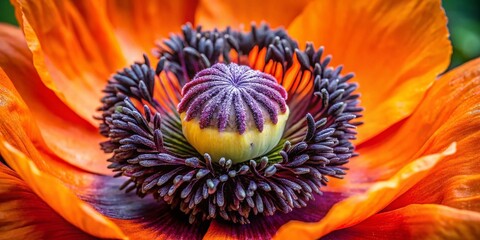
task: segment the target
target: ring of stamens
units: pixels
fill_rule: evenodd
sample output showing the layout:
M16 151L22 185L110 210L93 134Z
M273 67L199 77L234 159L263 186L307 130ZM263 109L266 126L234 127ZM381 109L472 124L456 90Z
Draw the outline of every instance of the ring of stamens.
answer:
M189 215L190 222L212 219L219 217L232 222L247 223L252 215L273 215L276 211L289 212L296 208L305 207L328 181L327 176L341 178L345 173L343 165L355 154L351 140L355 138L355 126L361 123L353 121L359 117L362 109L358 107L358 95L353 93L358 86L349 82L353 74L341 75L341 67L329 68L330 57L322 58L323 48L315 50L312 44L307 44L305 50L300 50L295 42L281 29L272 30L265 24L257 27L253 25L251 31L246 33L234 31L230 29L206 31L186 25L182 29L182 35L174 35L162 43L156 53L159 59L155 72L146 57L144 63L136 63L114 75L109 81L102 99L100 132L110 139L102 144L102 150L112 154L110 167L120 176L129 177L123 187L128 191L135 190L140 197L150 194ZM196 74L218 62L243 64L272 75L285 87L289 96L287 103L291 110L286 129L279 144L266 154L237 165L224 157L214 163L209 154L199 154L183 136L180 118L175 106L181 101L181 88L193 79Z

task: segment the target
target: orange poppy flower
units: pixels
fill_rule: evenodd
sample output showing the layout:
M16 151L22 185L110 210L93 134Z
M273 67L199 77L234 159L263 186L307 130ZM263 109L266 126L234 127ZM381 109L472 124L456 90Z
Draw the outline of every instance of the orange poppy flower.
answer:
M169 1L34 1L12 0L21 29L0 24L0 151L5 163L0 165L0 231L4 239L89 238L130 239L278 239L357 238L366 239L445 238L472 239L480 237L480 176L476 146L480 141L480 58L441 75L448 65L451 52L445 15L438 0L364 1L297 0L293 1ZM204 130L213 127L250 134L257 140L280 132L283 140L257 144L265 148L254 154L242 147L233 157L249 153L233 162L203 153L220 150L215 144L206 144L208 149L200 153L195 150L205 146L190 145L194 136L219 138ZM200 130L183 130L176 106L186 121L199 121ZM244 75L256 81L242 87L242 94L228 90L244 83ZM109 166L131 180L113 177ZM227 97L220 98L208 91L215 88ZM212 106L196 104L202 95ZM269 23L262 25L247 28L252 21ZM218 143L220 147L239 150L227 143ZM355 132L358 116L364 123ZM121 185L134 192L119 191ZM219 47L209 42L214 37ZM275 128L285 123L285 130ZM204 91L188 91L196 87ZM361 92L361 104L356 100ZM286 30L275 30L282 25Z

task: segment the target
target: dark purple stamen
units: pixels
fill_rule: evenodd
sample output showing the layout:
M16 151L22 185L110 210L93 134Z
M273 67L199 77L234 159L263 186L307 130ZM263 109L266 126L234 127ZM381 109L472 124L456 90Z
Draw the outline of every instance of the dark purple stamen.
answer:
M199 117L201 128L212 127L217 127L220 131L224 131L228 126L242 134L247 130L247 121L252 121L260 132L263 131L264 120L264 112L266 112L273 123L277 124L279 112L286 113L286 103L287 93L277 82L273 76L252 69L246 66L238 65L234 63L227 64L217 63L211 67L201 71L189 82L184 87L182 91L183 98L178 106L178 113L186 112L187 121ZM241 110L245 114L239 114Z
M165 41L165 47L158 49L159 61L155 73L146 57L144 63L136 63L115 74L108 82L102 99L100 133L109 139L100 145L104 151L113 154L109 161L116 176L125 176L129 178L121 188L134 192L141 197L150 194L187 214L191 222L218 218L237 223L248 223L250 218L270 216L278 212L288 213L295 208L305 207L309 201L320 195L320 190L328 181L327 177L343 178L346 169L343 165L356 155L351 141L356 135L357 118L361 116L356 84L349 82L353 74L341 75L341 67L334 68L328 67L331 57L322 58L323 48L316 50L308 43L304 51L281 29L270 29L265 23L258 27L253 25L251 31L246 33L234 31L230 29L206 31L186 25L182 29L182 35L174 35ZM252 124L260 130L264 121L257 120L264 116L274 121L275 111L284 113L287 94L270 74L249 70L243 72L229 69L244 67L228 63L249 64L243 60L255 47L260 51L266 51L265 64L275 64L271 73L275 73L279 65L283 77L291 70L294 62L298 62L302 68L294 74L287 103L290 108L289 122L281 142L266 155L236 165L229 159L221 158L217 163L212 161L209 154L200 154L191 146L183 135L181 121L171 98L181 102L179 110L194 118L199 118L205 126L215 126L221 129L228 129L230 123L238 132ZM169 87L173 94L153 98L155 86L160 93ZM163 82L157 79L161 74L176 77ZM226 91L225 88L236 88L235 84L249 86L235 91ZM182 86L184 99L180 99L180 89L170 86ZM232 59L230 51L235 51L237 59ZM242 74L249 71L254 72L251 76ZM250 80L263 79L260 84ZM211 67L216 70L201 71ZM278 78L282 84L285 78ZM178 84L171 83L178 80Z

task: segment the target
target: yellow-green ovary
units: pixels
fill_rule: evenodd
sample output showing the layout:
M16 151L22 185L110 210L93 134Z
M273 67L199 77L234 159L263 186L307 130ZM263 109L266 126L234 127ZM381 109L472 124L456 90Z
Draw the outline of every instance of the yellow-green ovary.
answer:
M208 153L214 162L218 162L220 158L231 159L233 163L238 163L250 160L266 154L276 146L282 137L289 114L289 110L287 106L287 111L278 115L278 121L276 125L269 120L265 121L262 133L256 128L248 128L242 135L235 130L237 129L221 131L213 127L209 127L201 129L197 119L186 121L186 114L181 112L182 130L184 135L188 141L199 153L203 154Z

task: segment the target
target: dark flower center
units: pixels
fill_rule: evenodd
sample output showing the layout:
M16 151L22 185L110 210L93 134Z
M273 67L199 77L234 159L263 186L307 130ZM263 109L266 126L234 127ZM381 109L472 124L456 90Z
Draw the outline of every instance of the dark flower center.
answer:
M265 24L253 27L250 32L224 31L202 31L200 27L194 29L189 25L183 26L181 35L174 35L162 43L156 52L159 60L155 71L147 57L143 63L137 63L113 75L104 90L100 132L109 139L102 144L102 150L114 155L108 160L117 177L124 176L129 178L123 186L127 191L135 190L140 197L150 194L189 215L190 222L219 218L237 223L248 223L250 218L274 215L278 211L287 213L296 208L305 207L312 198L319 197L321 187L327 184L327 176L341 178L345 173L343 165L355 154L351 141L356 136L354 119L358 118L362 109L358 107L358 95L353 93L358 86L349 82L353 74L341 75L341 67L329 68L330 56L322 59L323 47L316 50L308 43L304 51L281 29L271 29Z

